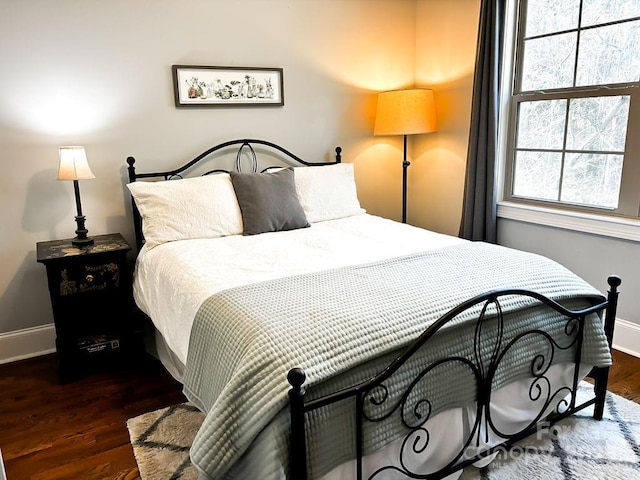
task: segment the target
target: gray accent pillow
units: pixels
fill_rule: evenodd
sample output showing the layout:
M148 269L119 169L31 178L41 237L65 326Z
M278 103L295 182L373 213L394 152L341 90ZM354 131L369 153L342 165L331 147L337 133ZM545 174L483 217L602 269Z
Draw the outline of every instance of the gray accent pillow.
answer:
M231 172L231 179L240 208L243 221L243 235L251 235L269 232L291 230L310 226L297 196L293 169L287 168L273 173L245 173Z

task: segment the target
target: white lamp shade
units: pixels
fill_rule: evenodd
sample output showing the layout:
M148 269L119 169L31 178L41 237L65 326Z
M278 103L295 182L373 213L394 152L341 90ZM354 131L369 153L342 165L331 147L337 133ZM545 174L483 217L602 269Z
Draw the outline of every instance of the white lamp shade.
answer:
M79 180L96 178L95 177L88 164L84 147L80 146L66 146L62 147L59 147L59 166L57 180Z
M374 135L403 135L433 132L437 130L436 115L433 91L429 89L409 89L383 92L378 94L378 100L376 117L374 129Z

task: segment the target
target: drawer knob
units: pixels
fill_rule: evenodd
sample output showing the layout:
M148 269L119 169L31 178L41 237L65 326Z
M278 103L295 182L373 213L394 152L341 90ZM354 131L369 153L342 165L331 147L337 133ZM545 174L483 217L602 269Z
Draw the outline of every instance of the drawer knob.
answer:
M89 274L86 277L86 282L88 283L92 283L94 280L95 279L93 275Z

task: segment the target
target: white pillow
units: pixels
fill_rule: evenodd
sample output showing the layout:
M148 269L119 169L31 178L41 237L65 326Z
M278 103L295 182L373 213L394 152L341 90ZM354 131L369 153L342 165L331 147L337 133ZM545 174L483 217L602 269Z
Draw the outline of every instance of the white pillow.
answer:
M222 173L193 178L153 182L140 181L127 184L142 218L142 228L147 247L151 247L167 242L179 240L201 238L214 238L242 233L243 227L241 213L229 174Z
M356 215L366 212L361 207L357 195L354 174L353 163L341 163L328 166L294 167L296 190L299 200L309 222L311 223L342 218Z

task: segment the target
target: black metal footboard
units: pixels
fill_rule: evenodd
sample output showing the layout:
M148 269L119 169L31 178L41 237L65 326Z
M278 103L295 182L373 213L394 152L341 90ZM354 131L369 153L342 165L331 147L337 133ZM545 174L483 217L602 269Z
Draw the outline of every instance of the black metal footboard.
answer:
M433 324L406 350L376 376L354 386L311 400L305 398L305 372L297 367L288 373L291 424L290 441L289 476L290 480L307 480L306 416L311 412L348 400L354 404L355 471L357 480L362 480L366 425L386 420L397 415L405 431L399 460L392 465L379 467L372 473L367 473L366 479L403 478L440 479L499 451L511 448L516 442L538 431L542 423L545 428L589 406L594 405L594 418L602 419L610 367L594 368L589 374L595 381L593 398L578 404L577 393L580 380L579 369L582 361L585 321L593 315L604 315L604 331L611 349L621 278L612 275L608 279L609 289L606 301L581 310L571 310L535 292L517 289L493 291L469 300L450 311ZM451 371L466 369L475 387L475 421L459 452L448 458L445 464L427 472L416 471L402 457L405 446L414 456L438 445L429 445L430 434L425 424L435 410L431 398L417 391L429 374L445 365L454 365ZM531 383L527 396L541 409L535 418L516 431L504 431L492 419L492 397L502 364L512 362L517 345L533 339L545 345L543 353L537 353L526 361ZM468 340L472 354L448 357L419 367L418 373L402 384L399 391L391 392L399 386L389 379L408 362L415 362L416 353L443 327L471 310L480 312L475 318L475 337ZM560 333L555 337L548 332L537 328L521 331L509 338L504 335L505 323L501 302L506 297L528 297L544 305L561 319ZM572 366L572 385L552 389L547 374L555 359L566 357ZM480 340L483 335L491 335L492 342L489 350ZM501 440L486 446L490 434Z

